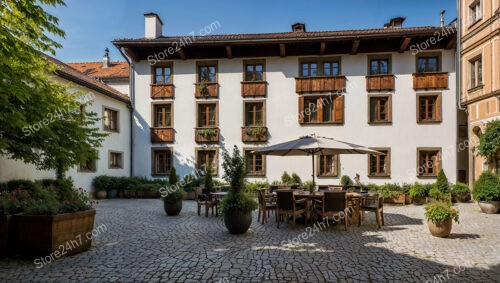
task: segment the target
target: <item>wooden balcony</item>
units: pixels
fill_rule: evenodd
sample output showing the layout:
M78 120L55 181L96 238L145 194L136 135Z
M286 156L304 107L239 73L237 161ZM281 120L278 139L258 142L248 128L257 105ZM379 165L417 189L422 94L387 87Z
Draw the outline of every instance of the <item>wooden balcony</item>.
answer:
M250 126L246 127L242 127L242 141L245 142L266 142L267 140L267 127L257 126Z
M172 128L151 128L151 142L153 143L166 142L173 142L174 140L174 129Z
M151 98L154 99L173 98L174 96L174 85L172 84L151 84Z
M395 79L394 75L370 75L366 76L366 87L367 91L393 91L395 88Z
M301 93L330 92L341 91L346 85L346 76L341 76L327 77L323 76L321 77L299 77L295 78L296 82L296 92L300 94Z
M267 82L265 81L250 81L248 82L241 82L241 86L242 96L245 97L266 96L267 92Z
M219 128L213 127L214 128L210 128L206 127L208 128L195 128L195 142L200 143L218 143L219 141L219 132L220 134Z
M420 89L444 89L448 88L448 72L431 72L427 73L413 73L413 87L415 90Z
M218 96L218 87L219 87L218 83L210 83L204 82L206 83L196 83L195 86L195 97L198 98L217 98Z

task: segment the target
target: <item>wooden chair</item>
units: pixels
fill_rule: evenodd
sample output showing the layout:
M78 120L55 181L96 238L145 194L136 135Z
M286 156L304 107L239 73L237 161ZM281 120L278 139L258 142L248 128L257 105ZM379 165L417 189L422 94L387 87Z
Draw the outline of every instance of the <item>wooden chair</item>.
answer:
M341 217L340 213L343 212L343 219L346 232L348 223L347 218L348 217L347 212L348 205L345 191L323 191L323 197L321 200L315 199L313 200L315 205L314 209L315 215L322 217L324 223L326 224L327 217L332 217L337 216Z
M214 207L216 216L218 216L218 211L217 207L219 202L215 196L211 195L208 189L203 188L200 193L199 191L196 192L197 208L197 212L198 216L200 216L201 206L205 205L205 216L208 217L209 210L211 209L212 211L212 215L214 215Z
M296 200L292 190L277 190L277 226L279 229L279 222L282 220L282 216L288 216L290 215L293 217L293 224L296 225L296 215L305 215L307 211L307 199ZM288 217L287 218L287 223L289 223Z
M266 189L259 189L258 192L259 209L258 214L258 220L260 223L261 211L262 213L262 223L267 222L267 218L270 217L270 211L274 211L276 219L277 219L277 214L276 212L277 206L272 197L270 196L266 196ZM266 217L266 213L267 211L267 215Z
M329 186L325 185L319 185L318 187L318 191L329 191Z
M383 200L381 197L375 196L369 196L361 199L361 205L360 209L362 213L362 221L364 218L364 213L365 211L374 212L376 216L376 221L379 229L381 226L385 225L384 221L383 208Z
M269 192L272 193L277 190L278 190L278 186L276 185L270 185L269 188Z

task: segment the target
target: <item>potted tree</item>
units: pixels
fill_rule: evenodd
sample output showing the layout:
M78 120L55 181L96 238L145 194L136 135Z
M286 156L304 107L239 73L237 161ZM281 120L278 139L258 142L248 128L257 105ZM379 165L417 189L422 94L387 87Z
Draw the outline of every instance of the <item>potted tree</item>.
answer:
M497 213L500 207L500 180L498 175L488 171L486 171L481 174L479 178L474 184L472 193L475 200L478 201L479 206L484 213L492 214Z
M224 172L223 179L230 183L230 189L227 196L221 201L221 212L224 217L224 222L226 227L231 234L243 234L248 230L252 222L252 211L257 208L257 204L254 199L249 196L244 192L245 186L245 180L246 174L244 157L243 159L238 148L235 145L231 156L225 149L222 154L223 160L222 168L223 166Z
M164 210L168 216L175 216L179 215L182 209L182 203L185 196L184 190L179 186L178 181L178 176L176 175L176 171L173 166L170 171L169 180L169 186L167 191L162 197L164 204Z
M452 186L452 194L454 202L467 202L471 199L471 194L468 185L463 183L458 182Z
M452 221L459 222L459 212L455 209L451 207L448 203L438 202L434 202L429 204L425 208L425 216L428 221L428 227L431 234L436 237L448 237L451 232L452 228Z

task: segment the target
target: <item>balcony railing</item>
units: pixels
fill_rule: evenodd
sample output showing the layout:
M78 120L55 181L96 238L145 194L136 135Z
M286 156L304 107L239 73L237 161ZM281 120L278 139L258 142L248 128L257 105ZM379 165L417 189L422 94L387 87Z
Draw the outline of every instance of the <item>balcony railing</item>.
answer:
M391 91L395 89L394 84L395 86L395 79L394 75L370 75L366 76L366 85L367 91Z
M323 76L319 77L299 77L295 78L296 82L296 93L303 93L328 92L341 91L346 85L346 76L327 76L329 77Z
M152 143L165 142L173 142L174 140L174 132L173 128L151 128L151 141Z
M208 127L204 128L195 128L195 142L200 143L218 143L219 141L219 128L213 127Z
M198 98L217 98L218 96L218 87L219 87L218 83L206 82L202 83L196 83L195 86L195 97Z
M413 88L417 90L418 89L444 89L448 88L448 72L430 72L426 73L413 73Z
M263 81L250 81L248 82L241 82L241 86L242 96L245 97L266 96L267 90L267 82Z
M242 141L245 142L266 142L267 140L267 127L259 126L249 126L245 127L242 127Z
M151 84L151 94L150 94L152 99L171 98L175 97L174 96L174 85L172 84Z

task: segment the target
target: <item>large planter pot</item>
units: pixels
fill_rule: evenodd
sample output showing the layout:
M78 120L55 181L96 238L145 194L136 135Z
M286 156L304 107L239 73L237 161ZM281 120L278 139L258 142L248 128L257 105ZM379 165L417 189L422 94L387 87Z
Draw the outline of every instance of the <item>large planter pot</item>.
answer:
M95 192L95 198L98 199L105 199L107 196L107 192L103 190L102 190Z
M453 202L463 202L461 203L469 202L471 198L470 199L470 194L464 193L466 194L458 195L459 196L455 195L452 196Z
M17 227L19 238L20 248L24 254L28 255L47 256L54 254L56 257L75 254L88 250L91 246L91 234L94 226L95 210L88 210L79 212L54 215L14 215L17 222Z
M413 199L410 195L406 194L405 195L405 204L411 204L413 201Z
M110 199L117 198L118 194L118 190L114 189L110 190L107 193L107 197Z
M449 218L448 219L442 222L438 223L433 222L432 220L428 220L428 227L431 234L436 237L441 237L443 238L448 237L451 232L452 228L452 220L453 219Z
M412 198L414 204L417 205L422 205L426 203L426 197L416 196L417 197L413 197L413 200Z
M164 202L164 209L168 217L169 216L175 216L179 215L182 209L182 200L175 203L168 203Z
M0 255L2 255L7 254L11 247L12 247L12 243L10 242L15 238L12 235L13 228L12 221L12 215L0 215Z
M483 213L492 214L493 214L497 213L500 207L500 201L491 201L485 202L479 201L478 203L480 208Z
M224 223L226 227L231 234L242 234L246 232L249 228L251 226L252 220L252 213L251 211L246 213L238 211L233 212L225 214L224 217Z

